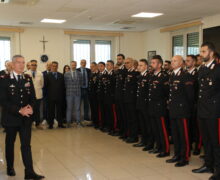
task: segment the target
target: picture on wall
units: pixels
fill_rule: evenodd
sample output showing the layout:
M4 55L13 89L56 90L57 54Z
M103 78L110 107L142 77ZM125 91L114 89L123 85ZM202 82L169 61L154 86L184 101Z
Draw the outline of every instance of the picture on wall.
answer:
M156 51L148 51L148 60L149 62L152 58L152 57L156 55Z

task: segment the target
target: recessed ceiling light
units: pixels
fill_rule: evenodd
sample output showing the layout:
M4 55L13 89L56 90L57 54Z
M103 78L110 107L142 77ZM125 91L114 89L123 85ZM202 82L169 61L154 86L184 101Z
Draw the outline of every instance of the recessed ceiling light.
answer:
M66 20L56 19L44 19L40 21L43 23L56 23L60 24L66 22Z
M131 16L133 17L146 18L152 18L163 15L163 13L152 13L143 12L139 13Z

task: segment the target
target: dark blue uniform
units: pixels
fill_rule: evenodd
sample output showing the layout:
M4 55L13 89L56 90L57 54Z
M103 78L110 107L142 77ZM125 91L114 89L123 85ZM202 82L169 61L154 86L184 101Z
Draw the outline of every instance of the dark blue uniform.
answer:
M150 119L153 129L153 133L156 143L156 147L155 152L162 153L166 153L168 154L170 152L168 135L167 130L165 119L167 110L166 107L167 107L168 89L169 89L168 80L169 79L168 75L165 71L161 71L156 74L151 74L149 82L149 96L148 103L149 109L148 107Z
M182 163L178 164L179 165L181 166L189 161L190 151L190 145L188 125L189 119L191 116L193 107L194 99L194 89L192 76L186 71L181 68L180 68L178 72L176 74L173 72L170 77L169 83L170 87L169 102L169 108L171 123L172 135L174 143L174 146L175 156L178 157L178 161Z
M198 75L199 84L198 103L198 116L200 127L202 137L204 146L205 154L205 165L209 168L215 168L218 178L220 178L220 122L220 109L219 111L220 103L220 65L214 61L207 67L203 65L199 70Z
M29 105L33 108L35 101L35 92L32 80L28 75L22 75L18 81L13 73L9 75L5 75L0 77L1 78L0 91L0 104L2 105L4 112L4 121L3 123L6 129L6 156L7 166L10 170L14 165L14 145L16 138L16 134L19 133L21 145L21 150L22 158L24 163L26 174L34 172L32 158L30 142L31 142L31 136L32 116L28 118L29 117L23 117L18 111L23 107Z

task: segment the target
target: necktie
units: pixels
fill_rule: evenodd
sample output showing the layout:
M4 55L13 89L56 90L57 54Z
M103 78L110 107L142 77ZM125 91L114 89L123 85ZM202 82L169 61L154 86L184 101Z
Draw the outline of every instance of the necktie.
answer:
M57 81L57 74L58 73L54 72L54 76Z
M86 75L84 67L83 70L83 86L86 86Z
M32 74L33 78L35 78L35 71L33 71Z
M21 78L21 75L17 75L17 79L18 77L17 81L20 82Z

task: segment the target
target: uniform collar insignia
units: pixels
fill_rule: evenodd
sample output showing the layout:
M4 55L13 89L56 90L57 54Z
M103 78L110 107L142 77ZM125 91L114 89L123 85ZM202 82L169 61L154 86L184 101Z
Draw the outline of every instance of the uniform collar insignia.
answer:
M13 84L8 87L14 88L16 86Z
M210 69L213 69L215 66L214 62L210 67Z

